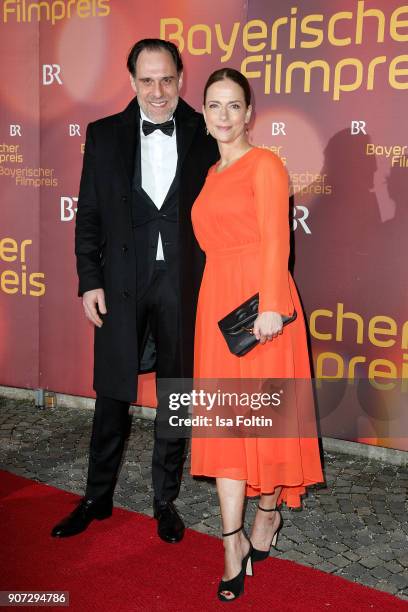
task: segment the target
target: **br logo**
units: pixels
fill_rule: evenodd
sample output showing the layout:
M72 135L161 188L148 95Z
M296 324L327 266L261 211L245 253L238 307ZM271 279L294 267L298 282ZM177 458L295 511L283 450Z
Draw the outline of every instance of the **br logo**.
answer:
M365 135L367 135L367 133L365 129L366 127L366 122L361 120L352 120L351 122L350 131L351 135L356 135L361 133Z
M60 85L64 84L63 83L60 76L61 70L61 66L57 64L43 64L42 69L42 84L45 86L52 85L55 81Z
M272 136L284 135L285 137L286 133L285 130L286 126L284 122L272 122L271 129Z
M69 135L70 137L77 136L81 136L80 127L80 125L78 124L69 124Z
M303 229L306 234L310 234L312 233L306 221L309 215L309 209L305 206L299 205L294 207L293 209L292 228L294 232L299 226Z
M60 201L60 220L65 222L73 220L76 212L77 212L77 208L76 204L78 201L78 197L61 196Z

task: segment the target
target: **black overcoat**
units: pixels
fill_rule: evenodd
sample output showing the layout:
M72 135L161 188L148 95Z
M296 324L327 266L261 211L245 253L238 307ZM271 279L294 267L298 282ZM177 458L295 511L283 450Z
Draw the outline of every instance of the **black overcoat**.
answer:
M136 254L131 215L131 193L136 151L139 143L140 115L138 102L135 97L123 112L88 124L75 230L75 247L80 296L89 289L104 288L108 313L103 317L103 326L95 329L94 358L94 388L98 394L125 401L135 401L137 393L137 374L145 369L139 363L136 324ZM220 157L214 139L206 134L203 117L180 98L175 114L177 135L179 186L179 246L181 327L180 350L181 376L192 377L194 329L196 304L204 265L204 256L195 239L191 223L191 208L203 185L208 169Z

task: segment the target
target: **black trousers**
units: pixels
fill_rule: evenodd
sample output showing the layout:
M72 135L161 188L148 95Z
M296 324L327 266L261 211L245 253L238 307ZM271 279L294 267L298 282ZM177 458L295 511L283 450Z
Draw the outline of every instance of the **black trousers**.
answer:
M138 345L142 354L148 326L152 332L156 346L156 373L158 378L180 378L180 366L177 360L180 353L177 346L180 313L177 290L171 282L167 270L158 266L149 287L137 304ZM88 477L86 491L86 497L98 498L107 495L113 495L129 425L129 403L97 395L91 438ZM176 498L179 491L186 444L186 439L166 439L158 437L156 423L154 429L154 443L152 461L152 478L155 500L160 501L170 501ZM157 409L161 409L160 402Z

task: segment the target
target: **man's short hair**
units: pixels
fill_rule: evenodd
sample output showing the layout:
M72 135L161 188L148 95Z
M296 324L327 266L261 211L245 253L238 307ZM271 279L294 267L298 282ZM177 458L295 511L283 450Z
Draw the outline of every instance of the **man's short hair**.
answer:
M135 43L128 54L127 67L132 76L135 77L136 73L136 63L138 57L143 50L154 51L167 51L171 55L179 75L183 71L183 66L181 56L177 47L174 43L160 39L154 38L146 38Z

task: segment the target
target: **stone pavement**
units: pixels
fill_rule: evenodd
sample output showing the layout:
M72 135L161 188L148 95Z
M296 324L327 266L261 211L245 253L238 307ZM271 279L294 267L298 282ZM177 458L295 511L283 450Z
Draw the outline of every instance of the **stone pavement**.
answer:
M408 466L396 466L340 453L325 453L325 473L328 487L311 487L302 511L290 511L284 507L282 513L284 524L279 536L277 548L271 551L272 556L295 561L391 593L408 600ZM84 491L92 414L91 410L63 408L40 410L28 401L0 398L0 468L29 478L80 494ZM153 422L134 417L115 497L115 505L152 516L151 453L153 436ZM215 487L211 481L192 479L186 464L180 496L177 504L187 527L220 537L220 515ZM250 523L256 509L256 500L250 500L247 509L247 518Z

